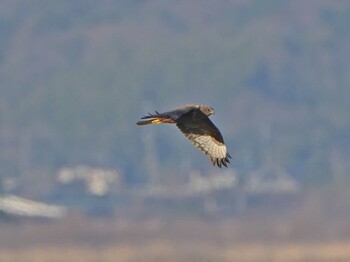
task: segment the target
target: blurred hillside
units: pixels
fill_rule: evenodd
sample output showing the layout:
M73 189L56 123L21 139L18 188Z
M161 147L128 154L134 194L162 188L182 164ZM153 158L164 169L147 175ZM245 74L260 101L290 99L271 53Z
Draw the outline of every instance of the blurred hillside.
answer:
M128 184L144 184L156 171L165 181L182 180L192 170L199 170L205 174L214 172L206 158L189 144L174 127L164 126L138 128L135 123L141 115L154 110L163 111L194 102L211 105L217 110L213 120L220 128L233 158L232 166L240 175L272 165L282 168L303 185L339 184L349 179L350 161L350 103L350 59L350 4L346 1L313 0L263 1L180 1L81 1L5 0L0 2L0 154L0 178L16 177L22 186L17 190L36 195L48 193L58 169L82 164L119 170Z

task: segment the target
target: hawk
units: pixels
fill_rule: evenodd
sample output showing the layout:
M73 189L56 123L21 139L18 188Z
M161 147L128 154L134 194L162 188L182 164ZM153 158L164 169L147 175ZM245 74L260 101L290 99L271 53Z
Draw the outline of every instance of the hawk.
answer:
M219 130L211 121L208 117L215 112L213 108L208 106L197 104L190 104L174 110L161 113L155 111L155 114L149 114L142 117L141 120L136 123L137 125L160 124L162 123L175 124L180 130L191 142L195 146L207 155L214 167L216 165L221 168L223 164L226 168L228 163L230 163L229 158L232 158L228 152L222 136Z

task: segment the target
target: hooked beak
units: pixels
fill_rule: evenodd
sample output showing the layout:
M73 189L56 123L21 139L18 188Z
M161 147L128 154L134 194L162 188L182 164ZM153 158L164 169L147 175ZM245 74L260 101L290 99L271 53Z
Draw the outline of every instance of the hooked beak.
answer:
M210 113L214 115L215 113L215 112L214 108L210 107L211 111L212 112Z

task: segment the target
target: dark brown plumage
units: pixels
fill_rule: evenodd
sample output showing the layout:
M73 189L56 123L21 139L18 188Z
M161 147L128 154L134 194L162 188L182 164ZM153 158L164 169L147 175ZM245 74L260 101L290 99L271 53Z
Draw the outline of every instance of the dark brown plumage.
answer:
M227 166L231 157L228 152L222 136L218 128L213 124L209 118L215 111L212 107L196 104L190 104L174 110L162 113L157 112L154 114L150 114L142 117L140 121L137 122L137 125L159 124L164 123L176 124L180 130L191 142L194 145L207 155L213 165L217 165L218 167Z

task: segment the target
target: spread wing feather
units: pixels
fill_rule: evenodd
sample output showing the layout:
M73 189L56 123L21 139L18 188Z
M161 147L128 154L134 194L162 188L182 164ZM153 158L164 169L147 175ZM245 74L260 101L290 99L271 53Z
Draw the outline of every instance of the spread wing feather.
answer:
M219 130L210 120L210 119L199 110L194 109L178 118L176 121L177 126L181 131L191 142L194 145L207 155L213 165L217 164L220 168L223 165L227 167L227 162L228 164L231 157L228 152L222 136Z

